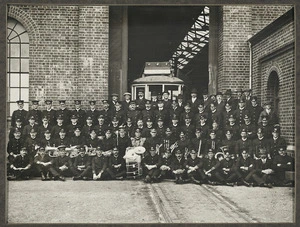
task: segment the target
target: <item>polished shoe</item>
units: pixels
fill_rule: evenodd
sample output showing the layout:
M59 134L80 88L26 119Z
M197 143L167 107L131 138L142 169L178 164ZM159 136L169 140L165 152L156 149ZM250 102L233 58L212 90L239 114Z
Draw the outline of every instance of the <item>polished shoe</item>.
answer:
M213 181L209 181L208 179L208 184L211 185L217 185L217 182Z
M243 185L247 185L245 186L250 187L251 185L252 184L244 180L241 181L245 184Z
M226 182L228 183L224 183L228 186L234 187L234 183L230 182Z
M7 180L11 181L12 180L16 180L17 179L16 176L9 176L8 175Z
M58 179L58 180L63 181L65 181L65 178L63 176L59 176Z
M46 177L43 175L41 175L41 180L44 181L46 180Z
M80 180L82 180L82 176L75 176L74 178L73 176L73 181Z

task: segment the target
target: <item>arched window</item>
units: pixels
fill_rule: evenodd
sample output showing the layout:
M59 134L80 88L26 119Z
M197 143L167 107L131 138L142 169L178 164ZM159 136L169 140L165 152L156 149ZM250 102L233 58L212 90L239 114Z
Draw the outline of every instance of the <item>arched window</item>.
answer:
M29 38L27 32L21 23L14 19L8 17L7 26L7 81L8 93L8 108L7 112L8 116L11 116L13 111L17 109L16 101L20 99L24 100L24 109L28 110L29 100Z
M273 104L274 111L275 110L278 114L279 104L279 79L278 75L276 71L272 71L269 76L267 86L267 98L268 100L272 100Z

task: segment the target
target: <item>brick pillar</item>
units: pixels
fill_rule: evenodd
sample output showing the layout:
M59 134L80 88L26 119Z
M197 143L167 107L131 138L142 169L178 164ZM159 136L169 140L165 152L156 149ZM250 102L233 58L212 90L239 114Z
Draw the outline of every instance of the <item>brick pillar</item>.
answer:
M98 105L100 100L107 99L108 93L108 72L109 50L109 6L79 6L79 35L78 68L78 79L77 83L78 89L77 98L83 100L83 107L87 108L88 104L88 100L95 99Z
M219 52L223 54L221 58L219 54L218 73L219 71L218 80L218 91L224 91L229 88L233 90L240 88L244 89L249 88L249 60L250 54L249 47L247 41L251 36L252 31L251 28L251 6L235 6L229 5L227 6L223 6L222 13L220 20L220 35L219 39L221 46L219 43Z
M119 94L121 101L123 98L123 93L131 90L127 88L128 59L128 6L111 6L109 10L110 10L109 20L110 22L109 35L109 53L110 57L109 62L109 93L115 93Z

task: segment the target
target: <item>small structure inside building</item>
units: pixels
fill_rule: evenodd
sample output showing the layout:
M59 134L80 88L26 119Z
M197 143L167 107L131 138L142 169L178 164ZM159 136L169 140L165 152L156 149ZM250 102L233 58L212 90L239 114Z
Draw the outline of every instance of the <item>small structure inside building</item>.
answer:
M151 99L151 95L155 92L157 94L167 91L169 92L170 98L177 96L183 92L184 82L180 79L174 76L174 73L171 67L169 62L146 62L145 65L144 71L141 76L141 77L133 81L131 87L132 99L137 99L137 91L143 91L146 99Z

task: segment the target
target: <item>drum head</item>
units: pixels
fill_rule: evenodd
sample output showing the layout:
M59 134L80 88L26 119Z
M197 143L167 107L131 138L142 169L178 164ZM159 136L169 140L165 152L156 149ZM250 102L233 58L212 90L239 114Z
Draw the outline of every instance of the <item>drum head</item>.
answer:
M144 147L140 146L134 148L135 153L141 155L142 153L143 155L146 149Z

